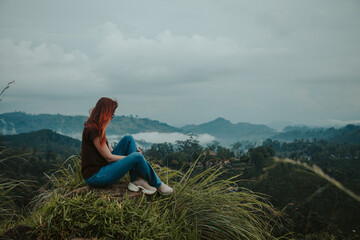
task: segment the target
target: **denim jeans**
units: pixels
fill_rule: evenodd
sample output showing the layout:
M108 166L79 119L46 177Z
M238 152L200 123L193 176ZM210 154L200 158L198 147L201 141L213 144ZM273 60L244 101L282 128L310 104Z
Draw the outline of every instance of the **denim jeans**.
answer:
M117 155L122 155L127 157L102 167L99 171L89 178L85 180L88 185L96 187L101 187L108 186L113 184L124 176L128 171L130 175L130 182L134 182L139 177L143 178L143 179L148 181L149 185L157 188L161 186L161 181L149 163L145 159L141 153L137 152L136 144L133 137L129 135L122 138L114 149L113 148L112 154Z

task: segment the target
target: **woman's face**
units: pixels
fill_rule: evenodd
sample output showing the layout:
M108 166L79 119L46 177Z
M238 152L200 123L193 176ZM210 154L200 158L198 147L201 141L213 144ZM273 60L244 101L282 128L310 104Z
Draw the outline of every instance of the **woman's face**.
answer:
M114 112L112 115L112 116L108 121L106 125L106 129L107 128L114 116Z
M107 128L109 125L111 121L111 118L109 119L108 120L106 123L105 127Z

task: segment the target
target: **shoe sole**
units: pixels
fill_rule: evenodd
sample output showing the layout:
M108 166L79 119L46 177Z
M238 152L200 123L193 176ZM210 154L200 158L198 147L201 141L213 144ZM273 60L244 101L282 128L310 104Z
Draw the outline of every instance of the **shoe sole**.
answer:
M173 193L173 191L169 192L163 192L159 191L160 194L163 195L169 195Z
M151 195L155 193L156 191L157 190L152 191L144 188L145 187L139 186L134 185L136 184L129 183L128 188L131 191L137 192L141 190L142 192L143 193L147 195Z

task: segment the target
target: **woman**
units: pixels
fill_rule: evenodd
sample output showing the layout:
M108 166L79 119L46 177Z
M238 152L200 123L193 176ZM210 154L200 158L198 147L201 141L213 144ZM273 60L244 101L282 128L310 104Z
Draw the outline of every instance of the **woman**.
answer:
M146 194L154 194L157 190L163 194L171 194L174 190L161 181L153 169L143 156L141 152L136 146L135 142L132 136L126 136L121 139L114 149L112 149L106 138L106 129L113 117L116 109L118 105L116 101L104 97L99 99L96 105L90 112L90 116L85 123L82 138L81 163L81 167L82 175L88 185L96 187L102 187L111 185L123 177L128 171L130 174L130 182L127 188L132 191L141 191Z

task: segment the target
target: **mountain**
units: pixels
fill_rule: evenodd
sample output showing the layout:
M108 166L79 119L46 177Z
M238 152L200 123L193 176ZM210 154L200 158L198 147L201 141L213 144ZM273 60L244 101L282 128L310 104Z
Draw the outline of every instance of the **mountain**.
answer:
M281 131L285 128L283 127L294 125L294 123L287 121L273 121L275 122L270 122L265 125L267 126L278 131Z
M82 132L83 124L86 121L87 117L83 116L66 116L58 114L41 114L35 115L31 114L27 114L23 112L14 112L8 113L0 114L0 130L2 135L11 134L15 134L29 132L44 129L49 129L58 132L66 134L70 134L76 132Z
M270 128L265 125L240 122L236 124L234 124L227 120L223 118L218 118L212 121L198 125L187 125L181 128L185 131L197 134L202 134L206 133L214 136L220 141L226 144L230 144L235 142L245 140L263 140L272 136L276 134L275 130Z
M23 133L44 129L49 129L62 134L81 137L84 122L89 118L85 116L67 116L59 114L41 114L35 115L22 112L13 112L9 113L0 114L0 133L3 135ZM123 116L115 116L108 127L107 133L113 135L118 135L133 134L141 132L149 132L153 131L162 132L183 132L181 129L167 125L168 124L146 118L139 118Z
M164 133L175 132L183 132L181 129L171 126L165 123L160 122L156 120L152 120L147 118L139 118L123 116L116 116L111 122L107 130L109 134L118 134L122 135L127 134L133 134L141 132L160 132Z
M173 132L201 134L209 134L213 136L224 145L229 145L238 141L250 141L259 144L268 138L275 140L292 142L295 139L325 139L330 141L345 142L351 143L360 142L359 129L360 125L348 125L342 128L337 129L333 128L314 128L306 126L286 126L281 133L265 125L241 122L234 124L223 118L218 118L212 121L198 125L192 124L179 128L168 125L168 124L146 118L138 118L130 116L115 116L111 122L107 130L107 136L113 135L120 136L127 134L134 134L142 132L152 132L171 133ZM35 115L22 112L14 112L8 113L0 114L0 133L3 135L16 134L48 129L61 134L81 139L83 125L87 118L86 116L67 116L59 114L41 114Z

